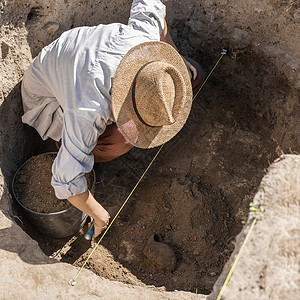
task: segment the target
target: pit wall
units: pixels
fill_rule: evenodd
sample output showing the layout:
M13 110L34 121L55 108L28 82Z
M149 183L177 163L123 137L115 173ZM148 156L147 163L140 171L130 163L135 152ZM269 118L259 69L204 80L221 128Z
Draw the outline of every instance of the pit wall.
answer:
M262 180L258 191L253 200L253 206L261 210L249 213L249 218L242 231L236 238L236 247L218 280L215 284L213 292L206 299L212 300L217 298L221 291L223 300L240 299L254 300L285 299L298 299L300 292L299 277L300 241L299 220L300 208L300 155L282 155L269 167L268 172ZM229 281L226 281L228 273L233 271ZM255 219L254 227L251 227Z
M300 74L299 70L300 58L300 42L299 38L300 6L291 4L295 1L269 0L240 1L236 0L212 0L202 1L164 0L167 7L167 20L171 33L181 53L192 57L202 64L207 73L219 57L222 48L226 48L228 53L214 74L215 85L209 83L207 88L213 88L217 85L233 95L233 107L240 110L245 105L251 108L254 114L264 119L271 131L270 139L277 143L278 151L289 152L300 151L300 106L299 102ZM3 205L4 198L3 191L5 187L4 180L9 184L16 169L32 153L32 149L39 140L32 132L25 130L20 120L22 113L20 94L20 82L24 72L32 60L42 48L70 28L86 25L90 26L102 23L127 22L131 1L127 0L100 1L58 0L47 1L35 0L0 0L0 163L1 172L0 181L0 198Z

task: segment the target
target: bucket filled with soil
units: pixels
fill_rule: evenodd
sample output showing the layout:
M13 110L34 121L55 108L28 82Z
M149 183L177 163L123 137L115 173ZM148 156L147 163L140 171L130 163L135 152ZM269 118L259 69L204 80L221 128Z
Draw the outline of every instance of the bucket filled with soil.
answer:
M51 185L52 171L52 165L57 154L56 152L48 152L30 158L18 169L13 178L12 187L13 196L23 209L31 222L39 232L50 237L57 238L63 238L74 234L83 226L88 216L83 213L72 205L68 200L64 200L58 199L55 195L54 189ZM94 192L95 178L93 171L86 175L88 186L92 194Z

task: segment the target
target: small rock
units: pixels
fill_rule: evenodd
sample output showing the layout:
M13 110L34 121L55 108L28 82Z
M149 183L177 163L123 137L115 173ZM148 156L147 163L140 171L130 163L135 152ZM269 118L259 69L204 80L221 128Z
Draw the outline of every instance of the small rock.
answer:
M219 4L223 6L226 6L228 1L229 0L219 0Z
M170 224L166 224L168 225L165 225L165 229L167 230L171 230L172 228Z
M9 50L12 46L9 44L3 41L2 41L0 49L0 56L3 60L4 59L8 56Z
M243 48L247 47L250 43L251 38L250 34L246 31L238 28L233 28L232 35L233 40L238 48Z
M26 183L26 175L20 175L18 179L18 183Z
M60 24L57 22L49 22L44 26L45 30L49 33L53 33L52 34L56 32L60 27Z
M161 270L170 271L174 271L176 267L176 258L175 254L173 250L170 246L165 243L161 242L157 236L151 236L148 240L147 245L144 249L143 253L153 264L156 267Z
M293 18L297 21L300 21L300 10L299 10L295 12L293 17L295 17Z

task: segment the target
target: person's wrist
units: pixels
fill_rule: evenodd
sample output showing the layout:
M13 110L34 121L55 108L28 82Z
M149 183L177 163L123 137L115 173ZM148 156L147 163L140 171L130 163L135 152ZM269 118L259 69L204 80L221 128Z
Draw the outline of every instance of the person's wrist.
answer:
M96 229L97 228L98 228L102 230L107 228L108 223L104 223L104 224L105 225L101 226L95 223L95 220L93 223Z
M100 228L106 228L106 226L107 226L109 222L110 216L107 211L104 210L104 213L101 213L101 215L94 215L92 216L94 225Z

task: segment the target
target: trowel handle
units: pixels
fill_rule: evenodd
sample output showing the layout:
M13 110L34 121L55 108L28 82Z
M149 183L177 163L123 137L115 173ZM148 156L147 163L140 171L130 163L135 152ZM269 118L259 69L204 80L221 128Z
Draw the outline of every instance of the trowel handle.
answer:
M84 237L86 240L91 240L94 233L94 224L93 222L85 234Z

